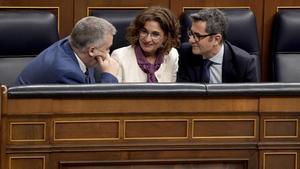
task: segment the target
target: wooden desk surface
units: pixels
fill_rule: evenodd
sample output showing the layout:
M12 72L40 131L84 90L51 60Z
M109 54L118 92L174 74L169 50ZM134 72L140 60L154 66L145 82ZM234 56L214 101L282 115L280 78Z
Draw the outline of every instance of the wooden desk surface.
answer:
M111 97L54 97L32 98L28 97L20 98L8 97L6 92L3 97L2 101L5 105L2 113L2 168L16 169L23 168L51 169L61 168L65 169L126 168L177 168L234 169L298 169L299 135L299 105L300 97L296 96L235 95L231 96L222 95L178 96L124 96L120 97L116 95Z

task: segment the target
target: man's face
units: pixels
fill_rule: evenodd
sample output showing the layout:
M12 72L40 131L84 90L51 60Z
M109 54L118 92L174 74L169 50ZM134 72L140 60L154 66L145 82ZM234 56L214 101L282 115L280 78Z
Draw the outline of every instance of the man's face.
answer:
M189 42L192 46L192 50L193 54L206 56L210 56L210 55L212 52L214 44L214 34L209 34L205 31L206 29L206 22L202 21L194 21L196 22L192 22L192 25L189 34Z
M99 49L102 51L109 53L110 51L110 47L112 46L113 40L113 35L111 34L107 34L105 37L103 42L102 43L101 47Z
M113 39L113 35L111 34L107 34L104 38L104 40L97 46L99 47L94 47L90 49L90 59L88 68L89 67L94 67L98 62L99 57L104 60L106 58L104 57L109 57L110 49L111 45L112 47Z

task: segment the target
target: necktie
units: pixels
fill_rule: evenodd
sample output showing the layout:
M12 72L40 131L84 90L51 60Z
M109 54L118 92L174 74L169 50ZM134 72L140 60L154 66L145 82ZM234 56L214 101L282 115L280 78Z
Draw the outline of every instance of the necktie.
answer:
M202 76L202 83L209 83L210 79L210 73L209 69L210 67L213 63L213 62L207 59L205 59L204 61L203 59L203 63Z
M85 75L85 82L88 84L92 83L91 82L89 74L89 69L86 69L86 72L84 73Z

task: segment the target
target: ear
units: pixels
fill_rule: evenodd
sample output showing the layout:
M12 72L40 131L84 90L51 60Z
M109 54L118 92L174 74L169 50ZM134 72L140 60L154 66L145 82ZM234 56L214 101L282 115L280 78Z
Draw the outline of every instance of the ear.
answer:
M96 48L94 47L90 47L87 49L89 56L95 57L97 55Z
M214 38L217 43L220 44L223 38L221 34L217 34L213 36L215 37Z

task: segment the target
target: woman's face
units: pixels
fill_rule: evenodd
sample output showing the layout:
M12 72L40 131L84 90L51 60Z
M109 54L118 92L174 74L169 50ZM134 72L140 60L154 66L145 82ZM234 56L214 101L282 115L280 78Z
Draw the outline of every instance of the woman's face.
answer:
M147 21L144 26L139 32L139 43L145 55L154 55L156 52L162 45L166 38L165 39L165 35L158 22L154 21Z

